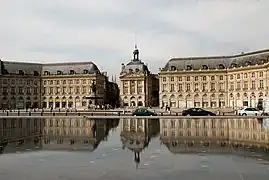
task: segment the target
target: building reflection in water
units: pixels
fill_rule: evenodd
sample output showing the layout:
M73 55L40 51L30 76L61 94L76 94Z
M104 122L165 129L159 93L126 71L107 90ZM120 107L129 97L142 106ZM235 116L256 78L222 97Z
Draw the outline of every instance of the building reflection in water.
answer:
M5 153L12 153L18 151L22 152L23 151L37 150L41 148L42 148L41 136L42 136L44 125L42 119L38 118L4 118L0 120L0 154Z
M119 121L118 119L113 119L107 120L95 119L97 120L83 118L79 119L66 118L62 119L56 118L58 119L46 119L45 122L43 144L43 149L54 150L81 150L92 151L97 148L101 141L106 141L110 130L118 125Z
M184 119L176 120L160 119L160 139L162 143L166 145L169 150L173 153L195 153L203 151L207 151L213 153L220 153L231 152L231 150L235 150L238 148L248 149L249 148L255 149L259 148L263 150L268 152L269 142L269 135L268 128L265 128L261 120L255 119L248 119L244 118L238 119L232 118L234 119Z
M127 148L133 152L134 154L134 159L137 169L140 162L140 155L141 151L147 147L148 147L150 140L158 135L160 130L159 119L121 119L120 122L121 132L120 137L121 135L121 138L123 149Z
M0 121L0 142L1 140L0 149L1 153L8 153L16 151L45 149L48 150L79 150L92 151L97 148L101 141L106 141L110 130L115 130L119 123L119 119L101 120L96 120L83 118L79 119L66 118L60 119L61 118L41 119L36 119L32 118L26 119L9 119L11 118Z

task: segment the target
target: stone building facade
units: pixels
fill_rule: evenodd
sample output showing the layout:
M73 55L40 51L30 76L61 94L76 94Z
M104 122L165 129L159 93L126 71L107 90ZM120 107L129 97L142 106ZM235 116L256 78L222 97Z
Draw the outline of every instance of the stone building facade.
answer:
M64 108L87 109L90 105L100 104L104 104L106 96L105 90L106 86L106 81L107 77L99 71L98 67L92 62L78 62L76 63L65 63L49 64L43 65L42 72L42 85L43 93L42 91L43 103L43 108ZM96 86L96 94L91 90L94 85ZM96 101L93 99L88 99L91 97L100 97Z
M139 58L139 51L135 45L135 49L133 52L133 59L127 64L125 66L123 62L122 65L120 76L120 94L121 106L131 107L144 106L158 106L159 100L158 101L159 94L158 96L159 90L159 81L157 75L151 73L148 68Z
M160 94L160 107L163 107L167 105L173 108L189 108L193 107L214 108L237 108L245 106L257 107L257 104L267 98L268 94L269 72L269 50L263 50L261 51L252 52L229 56L205 57L174 58L169 61L164 68L160 69L159 75L160 83L159 96Z
M109 80L106 73L101 72L93 62L82 62L64 63L42 64L1 61L0 82L0 109L14 109L37 108L64 108L87 109L92 106L103 105L116 101L115 92L119 94L119 89L115 82L109 82ZM113 89L113 95L112 93L111 89ZM93 86L95 90L93 91Z
M31 107L36 108L40 107L41 97L41 78L40 73L42 69L42 64L26 63L6 61L0 61L0 109L18 109L29 108Z

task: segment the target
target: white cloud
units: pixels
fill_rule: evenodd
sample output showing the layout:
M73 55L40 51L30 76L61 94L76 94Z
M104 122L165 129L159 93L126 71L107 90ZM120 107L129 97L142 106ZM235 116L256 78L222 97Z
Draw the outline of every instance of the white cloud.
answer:
M269 47L268 37L269 23L266 19L269 15L269 4L267 0L254 1L250 0L234 1L184 1L150 0L146 1L102 0L95 1L91 0L49 0L45 1L25 0L11 0L0 3L0 19L1 23L0 34L0 50L2 59L23 60L41 62L93 60L100 68L115 74L119 71L121 62L126 62L131 58L134 40L134 33L137 32L137 40L142 59L149 63L150 68L156 71L168 61L170 57L184 56L214 55L218 54L225 55L242 51L263 49Z

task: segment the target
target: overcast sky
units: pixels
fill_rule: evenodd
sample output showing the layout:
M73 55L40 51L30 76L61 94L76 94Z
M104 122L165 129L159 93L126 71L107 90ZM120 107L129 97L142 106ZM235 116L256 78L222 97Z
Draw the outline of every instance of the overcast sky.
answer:
M200 56L215 55L228 55L269 48L269 0L161 0L46 0L2 0L0 7L0 59L7 60L37 62L94 61L101 70L106 70L110 74L119 74L121 63L130 61L134 45L135 33L137 43L140 50L140 56L143 61L149 64L149 68L155 73L172 57Z

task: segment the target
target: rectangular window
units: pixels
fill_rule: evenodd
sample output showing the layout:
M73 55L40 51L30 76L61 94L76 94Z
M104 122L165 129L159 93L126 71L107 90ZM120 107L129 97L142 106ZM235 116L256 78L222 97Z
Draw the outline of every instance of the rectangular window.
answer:
M53 94L53 87L50 87L49 90L49 94Z
M251 84L251 89L255 89L256 88L255 83L255 81L252 81Z
M26 92L27 95L30 95L31 94L31 90L30 87L27 87Z
M182 84L179 84L178 89L180 91L182 91L183 87L182 89Z
M246 90L248 89L248 81L244 81L243 87L245 91Z
M237 86L236 89L239 90L241 89L240 83L241 84L240 82L237 82Z
M224 89L224 83L220 83L219 86L221 87L219 87L222 92Z
M263 89L264 87L264 85L263 80L260 80L260 87L259 88Z
M211 83L211 90L215 90L215 83Z
M124 86L126 87L123 87L123 94L128 94L128 87Z
M85 94L86 94L86 86L83 86L82 89L82 93Z
M80 92L80 87L76 87L76 94L79 94Z
M202 91L206 91L206 87L207 83L203 83L202 86Z
M65 94L66 92L66 87L63 87L62 92L62 94Z
M171 90L170 88L171 92L174 92L175 91L174 86L174 84L171 84Z
M165 84L163 84L163 91L167 91L166 87L167 89L167 85Z
M15 87L11 87L11 94L14 95L16 94Z
M194 87L195 85L194 91L199 91L199 85L200 84L196 83L195 83Z
M186 90L187 92L190 91L190 84L188 82L186 85Z

